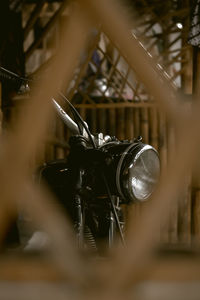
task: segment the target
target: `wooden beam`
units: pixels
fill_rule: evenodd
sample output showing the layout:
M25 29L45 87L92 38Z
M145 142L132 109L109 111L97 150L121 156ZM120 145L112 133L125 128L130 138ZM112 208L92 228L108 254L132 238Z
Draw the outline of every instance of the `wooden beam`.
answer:
M0 260L1 263L0 276L1 285L5 281L12 281L19 284L25 282L26 284L35 281L41 281L58 284L65 280L70 280L70 275L68 278L67 274L63 274L62 270L53 262L47 257L47 258L42 255L33 257L26 255L19 257L8 257L4 255ZM163 281L178 282L185 282L200 281L200 259L198 255L195 256L195 253L184 251L177 252L176 249L170 251L161 257L156 257L155 260L149 261L143 268L142 272L137 277L137 282L147 280ZM98 270L102 264L102 260L97 259L95 263ZM135 281L130 277L129 282L131 286ZM95 268L93 268L94 273L95 275Z
M31 56L35 49L39 46L42 41L46 36L58 20L59 18L66 8L68 4L68 1L64 1L61 5L59 9L57 10L53 16L49 21L45 27L44 27L42 32L38 39L33 42L27 50L25 54L25 58L27 59Z
M77 108L95 109L113 108L128 108L128 107L132 108L133 107L137 108L144 107L154 107L157 105L156 102L125 102L115 103L111 102L113 103L101 103L83 104L75 104L74 106Z
M28 20L24 29L24 38L25 40L27 36L30 31L33 27L41 12L41 11L43 8L46 1L47 0L42 0L37 3L35 8L31 14L30 18Z

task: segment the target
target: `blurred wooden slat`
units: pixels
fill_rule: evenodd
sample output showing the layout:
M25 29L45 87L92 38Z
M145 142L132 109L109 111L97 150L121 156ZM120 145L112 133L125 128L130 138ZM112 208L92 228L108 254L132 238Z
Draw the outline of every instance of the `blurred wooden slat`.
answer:
M158 102L162 101L163 109L167 110L160 113L158 118L157 107L154 102L138 102L102 103L96 104L89 93L85 95L82 90L83 102L87 101L92 104L77 104L76 107L78 107L84 120L89 119L92 123L93 130L97 124L97 118L98 118L100 130L105 131L109 126L109 132L105 132L112 135L116 134L117 138L122 139L135 135L143 135L144 142L149 142L149 136L153 146L154 146L159 150L163 169L166 166L168 161L172 161L173 157L171 150L173 153L174 138L167 125L166 117L165 113L172 117L172 122L176 123L176 113L178 110L172 105L177 101L173 98L173 102L168 101L170 93L166 93L171 90L165 89L160 86L156 87L156 81L154 81L154 87L152 86L151 73L155 80L154 68L150 70L148 60L143 61L138 53L127 52L131 47L131 39L128 43L128 38L123 41L123 38L129 30L124 31L124 35L120 33L121 28L119 28L116 39L118 42L118 47L121 48L123 53L128 54L128 60L131 66L139 69L140 79L144 76L147 86L149 85L150 91L155 92L157 88L157 94L156 94ZM179 234L179 241L182 243L190 243L191 235L191 201L190 182L188 181L183 189L183 194L181 192L179 213L177 211L177 203L170 205L172 210L167 223L164 227L164 232L161 241L173 243L177 241L177 231ZM153 243L149 236L156 235L156 230L159 230L157 225L159 219L164 219L168 216L169 210L166 205L163 214L162 207L168 199L164 198L168 191L173 200L173 190L170 194L170 186L168 185L169 192L168 189L162 191L157 207L153 207L152 211L149 210L145 220L146 221L150 215L151 223L146 222L150 229L145 232L146 226L139 237L136 235L138 243L133 244L132 252L129 255L123 257L122 262L128 260L128 258L137 257L138 252L140 257L142 259L135 263L137 268L137 263L142 265L147 256L152 254ZM199 265L181 262L182 265L177 262L173 263L167 261L167 263L156 264L152 267L153 271L151 273L151 268L148 268L147 273L148 273L147 278L152 278L157 280L164 278L172 281L172 274L175 281L178 278L187 279L187 280L200 278L199 271ZM110 26L109 20L106 21L107 7L109 8L109 3L104 2L104 13L102 13L102 17L111 38L114 40L115 34L114 29L111 33L113 23L117 26L121 19L122 18L115 18L110 20L114 21ZM37 266L30 266L29 270L32 271L32 280L36 275L40 279L44 279L46 275L51 280L54 276L48 268L47 274ZM197 191L196 197L194 221L195 225L195 230L199 235L199 204L198 206L199 196ZM141 213L145 205L136 204L133 209L132 217L137 216L140 222ZM56 139L52 139L52 144L49 145L50 149L47 151L49 156L55 157ZM149 28L153 26L155 21L156 23L160 21L159 17L155 15L154 11L152 12L152 8L147 5L145 11L149 12L153 13L155 19L151 20ZM91 10L93 3L86 0L86 8L94 13L94 16L98 16L99 11L101 12L101 8L100 6L97 14L94 6ZM118 94L121 98L123 89L128 79L128 73L124 76L122 76L122 85ZM117 68L117 64L111 66L110 73L116 73L121 76L123 74ZM134 55L140 57L141 68L139 68L139 64L134 65ZM181 34L170 42L169 48L176 43L180 39ZM28 57L37 46L38 40L36 44L29 48ZM174 78L186 71L182 69L174 73ZM13 264L16 268L14 270L14 276L17 276L19 269L17 265ZM113 10L111 10L110 17L117 16L113 5ZM137 277L139 272L137 273L138 269L133 268L134 277ZM60 129L58 138L63 140L62 129ZM112 80L106 73L105 77L108 81L112 85ZM113 98L109 96L102 99L112 102ZM101 66L103 69L103 60L105 60L106 54L102 52L104 56L101 62ZM75 87L77 88L81 78L79 75ZM141 97L144 96L143 88L138 89L138 95L142 89ZM173 29L174 28L168 28L168 34L170 35ZM95 77L90 80L94 86ZM148 76L146 76L146 68L149 75L149 83L148 80ZM7 277L1 268L1 272L5 275L1 278ZM157 45L155 41L149 46ZM179 223L177 221L177 214L179 214ZM137 245L141 243L141 247L137 249ZM124 268L124 273L120 274L123 277L126 271ZM99 111L94 115L94 109ZM139 231L140 227L138 226L135 231ZM163 49L168 51L166 56L168 56L169 49ZM169 183L168 178L166 178L166 183ZM96 7L98 8L99 3L96 3ZM142 218L140 224L142 229ZM141 257L139 252L136 251L141 250ZM9 270L11 275L13 270ZM149 230L154 229L153 233ZM82 38L81 34L78 40ZM106 109L109 109L108 115ZM109 114L109 120L106 119ZM133 116L133 122L130 121ZM180 170L174 170L175 173ZM116 272L116 278L119 272ZM181 56L180 52L177 56ZM117 87L115 91L117 95ZM75 91L73 89L72 96ZM117 55L120 59L120 54ZM96 75L99 74L99 69ZM116 266L118 268L117 261ZM180 167L180 162L178 166Z
M178 242L178 206L179 206L177 202L173 203L172 202L170 209L169 228L169 242L173 244ZM168 154L168 162L169 162L174 158L175 154L176 144L174 128L171 127L169 123L167 128L168 130L167 135L168 151L167 156Z
M191 217L192 213L191 208L192 210L191 203L191 180L190 176L186 176L188 177L185 180L185 185L181 193L180 194L179 205L179 209L178 214L179 212L178 226L179 242L184 244L190 244L191 240Z

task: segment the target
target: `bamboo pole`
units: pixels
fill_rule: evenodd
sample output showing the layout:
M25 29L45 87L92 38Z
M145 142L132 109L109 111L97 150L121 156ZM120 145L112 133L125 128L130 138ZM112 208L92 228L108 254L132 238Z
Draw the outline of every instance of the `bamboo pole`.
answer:
M192 213L191 192L192 194L191 187L191 176L189 175L186 178L182 196L179 202L179 221L178 225L179 237L179 241L183 243L190 244L191 240L191 217ZM182 57L181 70L182 68L181 77L182 91L186 94L192 94L193 76L193 69L192 52L192 48L187 48L187 51L182 52ZM184 30L181 36L182 44L186 46L188 39L188 30ZM189 28L190 24L190 18L188 17L183 19L183 28ZM181 7L184 8L188 7L188 0L181 1ZM188 174L191 174L191 169L189 169Z
M171 203L170 213L169 224L169 239L170 243L177 243L178 241L178 205L177 201L173 203ZM175 155L176 144L175 143L175 135L174 128L172 128L169 124L168 127L167 134L168 132L167 138L168 150L168 154L167 152L168 157L167 159L169 163L174 159Z
M149 143L149 128L148 113L148 109L144 107L144 108L141 109L141 134L143 138L144 143Z
M97 131L97 109L91 109L91 131L94 133L98 132Z
M109 115L108 122L108 134L112 136L115 136L117 134L116 127L117 129L116 110L115 108L110 108L108 111L108 117Z
M179 212L178 224L178 228L179 242L185 244L190 244L191 240L191 208L192 210L191 203L191 180L190 176L187 176L185 179L185 185L179 197L179 209L178 214Z
M167 131L166 116L164 112L159 112L159 148L158 148L161 164L161 171L162 171L166 168L167 164ZM161 242L165 243L169 243L169 228L170 216L170 212L165 222L161 224L161 232L160 236L161 238Z
M53 27L58 20L61 15L65 10L69 4L68 3L67 1L63 1L65 2L61 3L60 8L56 11L54 15L43 29L42 33L41 34L38 38L38 39L33 42L30 46L25 53L26 60L31 56L35 49L39 46L42 41Z
M161 164L161 171L162 173L165 169L167 165L167 156L168 152L167 143L167 122L165 112L160 112L159 110L158 117L158 123L159 129L158 127L159 133L159 139L158 150L160 158ZM166 222L161 222L160 229L160 239L161 243L168 244L169 244L170 240L170 233L171 235L170 228L170 221L172 210L171 206L170 206L168 215L165 221ZM159 200L162 201L162 199Z
M181 65L181 69L182 67L184 71L181 75L181 77L182 91L186 94L192 94L193 90L193 78L195 81L195 78L193 72L193 51L192 47L188 47L187 50L183 52L181 51L183 63L182 61ZM187 45L188 43L188 33L191 21L189 17L183 19L183 28L187 29L182 31L181 41L183 46ZM186 8L188 7L188 0L183 0L181 3L181 7Z
M177 244L179 239L178 238L178 207L177 202L171 204L170 212L169 223L169 243L172 244Z
M99 127L98 131L103 132L101 133L106 134L107 129L106 126L106 110L104 109L99 109L98 112L98 125L99 123L98 127Z
M134 136L134 132L133 115L133 108L125 108L125 139L133 140Z
M117 114L116 112L116 123L117 137L119 140L123 140L125 136L124 137L125 131L125 112L124 108L121 108L116 110Z
M44 0L39 1L36 5L36 6L31 14L31 15L26 24L24 30L24 38L25 40L28 35L30 31L33 27L39 16L43 8L46 1Z
M140 102L120 102L114 103L116 102L108 103L96 103L94 102L89 104L87 103L75 104L75 107L78 108L86 108L90 109L95 108L101 109L105 108L109 109L108 108L112 109L110 108L151 108L156 107L156 103L152 101L150 102L144 102L138 101ZM89 100L88 98L87 100Z
M167 164L167 131L166 116L164 112L159 112L159 149L160 157L162 168L165 168Z
M157 151L158 149L158 142L159 144L158 137L158 117L157 108L155 107L151 108L150 108L149 114L150 124L150 143Z
M139 136L140 134L141 136L140 123L140 109L138 108L134 108L133 114L134 130L135 137Z
M193 242L199 244L200 230L200 178L200 174L199 172L200 168L199 162L197 162L192 173L192 216L193 222L192 226ZM200 101L200 51L198 47L193 47L193 75L192 90L194 97L193 96L193 101L198 102Z
M86 120L86 109L84 108L80 108L80 114L84 121Z

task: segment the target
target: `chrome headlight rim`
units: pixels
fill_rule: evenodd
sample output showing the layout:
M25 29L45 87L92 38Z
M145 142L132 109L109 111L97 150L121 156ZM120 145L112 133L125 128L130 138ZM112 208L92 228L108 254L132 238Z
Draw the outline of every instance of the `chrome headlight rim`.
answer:
M125 150L120 159L118 163L116 174L116 185L119 193L122 198L127 201L132 202L143 202L147 200L154 190L145 197L141 198L136 197L135 193L132 190L132 192L123 186L123 181L122 177L124 176L124 171L130 163L131 162L132 162L134 167L139 157L146 151L151 150L155 153L158 160L160 162L158 153L156 149L150 145L139 142L140 143L134 143L128 146ZM159 164L159 168L160 170L160 166Z

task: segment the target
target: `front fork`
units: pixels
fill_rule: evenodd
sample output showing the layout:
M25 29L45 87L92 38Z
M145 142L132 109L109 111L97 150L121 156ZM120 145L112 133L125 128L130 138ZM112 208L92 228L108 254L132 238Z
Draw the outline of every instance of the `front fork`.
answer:
M77 245L79 249L83 249L84 243L84 218L83 203L81 195L82 182L82 178L84 173L84 171L80 169L77 172L74 187L75 185L74 195L73 199L74 203L75 214L74 219L74 227L76 234Z
M80 195L76 194L74 198L75 210L75 221L74 226L76 234L77 245L79 249L82 249L84 244L84 221L83 214L82 203Z
M117 229L115 217L113 212L111 209L110 214L110 218L109 235L109 248L112 248L114 244L116 241L117 233ZM115 196L112 196L112 201L116 208L116 211L120 210L119 209L119 197Z
M110 212L110 220L109 235L109 248L112 248L114 243L115 229L116 229L114 216L112 212Z

